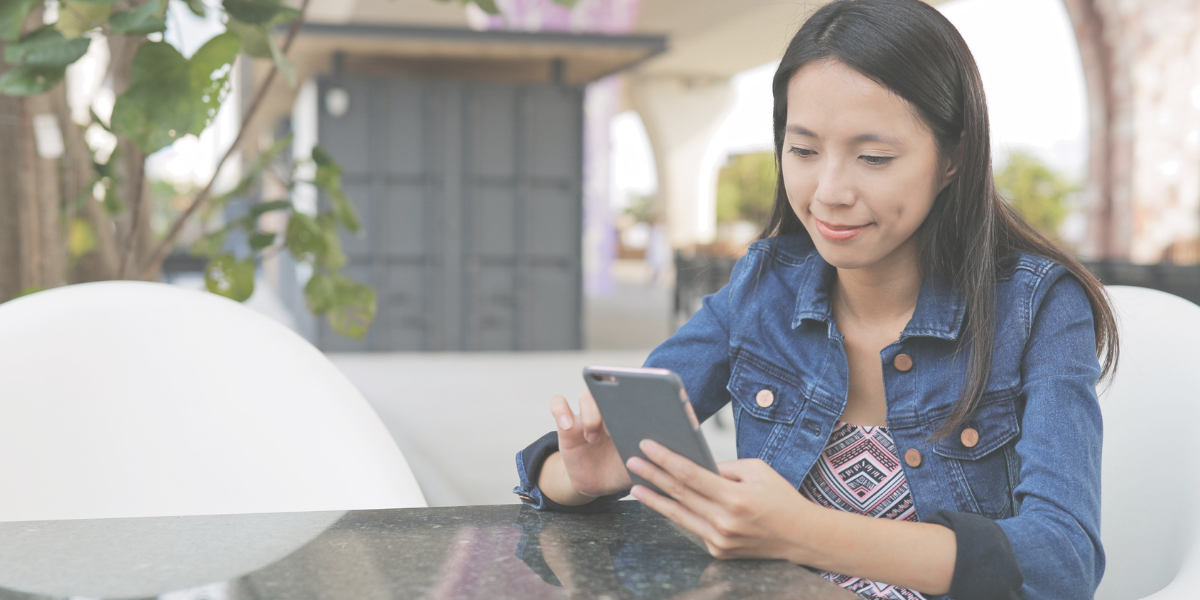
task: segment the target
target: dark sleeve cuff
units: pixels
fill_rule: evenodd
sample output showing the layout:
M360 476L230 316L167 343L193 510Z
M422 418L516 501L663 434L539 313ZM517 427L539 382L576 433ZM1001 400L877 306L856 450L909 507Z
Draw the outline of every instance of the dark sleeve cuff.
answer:
M552 454L558 451L557 431L552 431L516 454L516 461L520 482L513 492L520 497L525 504L535 509L580 513L593 513L605 510L612 506L622 497L629 491L599 497L586 504L578 506L568 506L559 504L544 496L536 484L545 460Z
M1018 592L1024 581L1015 553L1006 534L996 522L980 515L939 510L926 522L946 526L955 532L957 540L956 559L949 596L955 600L1018 600Z

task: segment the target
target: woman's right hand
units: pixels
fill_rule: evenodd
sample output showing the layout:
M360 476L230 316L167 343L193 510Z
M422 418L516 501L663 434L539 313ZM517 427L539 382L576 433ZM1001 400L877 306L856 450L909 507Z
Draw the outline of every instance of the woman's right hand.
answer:
M589 502L594 498L627 490L633 485L627 471L604 424L598 408L590 392L584 392L579 400L580 413L575 415L564 396L558 395L551 400L551 411L558 427L559 451L548 458L539 477L539 488L556 503L567 505L577 505Z

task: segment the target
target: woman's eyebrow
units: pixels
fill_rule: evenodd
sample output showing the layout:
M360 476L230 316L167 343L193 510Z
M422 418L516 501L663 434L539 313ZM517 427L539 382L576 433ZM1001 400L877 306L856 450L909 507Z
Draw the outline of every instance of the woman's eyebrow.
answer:
M866 142L882 143L900 146L905 145L897 138L881 134L873 133L863 133L850 140L857 143ZM804 127L796 124L787 125L787 132L796 135L820 139L820 136Z
M871 142L888 144L900 146L904 145L900 140L894 137L871 133L865 133L857 136L852 140L856 142Z

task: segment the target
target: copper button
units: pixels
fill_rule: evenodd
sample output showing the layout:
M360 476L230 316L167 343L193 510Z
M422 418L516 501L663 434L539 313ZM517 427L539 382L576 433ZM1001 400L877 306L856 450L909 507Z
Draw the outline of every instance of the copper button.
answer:
M763 389L756 394L756 403L761 407L766 408L771 406L774 402L775 398L773 392L768 389Z
M896 369L902 372L908 372L913 366L913 362L910 356L902 353L896 356L893 363Z
M962 431L960 438L963 445L968 448L973 448L978 444L980 437L978 431L973 428L967 428Z
M911 467L918 467L922 461L922 455L917 449L908 449L904 455L906 464Z

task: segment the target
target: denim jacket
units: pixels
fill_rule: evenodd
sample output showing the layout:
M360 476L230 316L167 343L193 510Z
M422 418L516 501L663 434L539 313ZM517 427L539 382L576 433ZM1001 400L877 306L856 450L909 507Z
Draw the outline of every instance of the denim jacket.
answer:
M994 354L991 375L978 409L955 433L935 442L930 438L949 415L962 390L971 350L961 337L966 299L947 282L933 275L924 280L912 318L898 339L881 351L888 421L920 519L953 528L959 544L951 595L959 600L1013 597L1062 600L1092 598L1105 568L1099 532L1102 422L1095 387L1100 373L1091 308L1081 285L1061 265L1037 256L1021 255L1009 260L998 282ZM705 299L699 312L647 358L646 365L674 370L682 379L699 419L732 402L739 458L760 457L797 488L818 458L847 403L848 361L828 294L837 271L823 260L806 235L789 235L756 242L736 265L729 285ZM519 493L531 506L558 508L534 486L544 456L556 449L556 439L549 435L518 455ZM776 401L764 407L754 400L761 390L771 390ZM581 510L603 509L615 496L595 501ZM959 435L968 427L976 431L978 440Z

